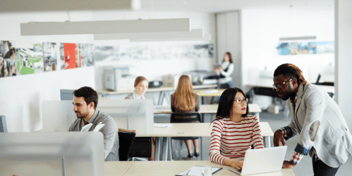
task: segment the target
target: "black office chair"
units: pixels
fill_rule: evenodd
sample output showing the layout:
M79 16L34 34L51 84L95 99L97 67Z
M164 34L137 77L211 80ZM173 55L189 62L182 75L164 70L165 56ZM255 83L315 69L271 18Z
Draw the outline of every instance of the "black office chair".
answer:
M152 138L150 137L136 137L130 153L130 156L133 161L148 161L152 154Z
M119 127L118 131L119 145L119 149L118 154L119 152L119 160L122 161L128 161L129 159L130 153L135 139L136 131L137 130L133 130L121 129Z
M0 116L0 132L4 132L7 133L8 132L7 127L6 120L5 116Z
M188 113L178 112L174 112L176 113L172 113L171 116L170 123L196 123L201 122L201 118L200 114L195 112L193 113ZM200 137L172 137L171 139L177 140L181 140L181 145L179 149L175 149L177 150L181 150L182 146L182 141L185 140L190 140L197 139Z

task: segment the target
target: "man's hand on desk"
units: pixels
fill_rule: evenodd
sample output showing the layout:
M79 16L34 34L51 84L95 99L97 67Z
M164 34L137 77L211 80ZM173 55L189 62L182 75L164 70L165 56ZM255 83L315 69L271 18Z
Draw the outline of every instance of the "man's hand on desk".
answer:
M285 160L282 167L284 169L290 169L294 168L296 164L293 163L293 161L287 161Z
M280 130L276 130L274 134L274 140L273 142L275 147L278 146L280 146L280 141L283 147L284 145L285 147L285 142L284 137Z

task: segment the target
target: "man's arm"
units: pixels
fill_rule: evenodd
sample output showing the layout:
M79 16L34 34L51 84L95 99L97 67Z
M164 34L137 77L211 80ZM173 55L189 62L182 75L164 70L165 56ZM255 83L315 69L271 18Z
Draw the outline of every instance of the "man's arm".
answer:
M100 131L103 133L104 139L104 153L105 157L103 158L106 158L111 151L115 142L115 138L118 132L118 129L116 123L113 119L114 118L110 117L103 122L104 126Z
M311 135L310 136L310 131L317 131L319 127L320 126L316 126L316 122L320 122L323 116L323 113L325 109L324 107L323 96L320 91L314 91L314 92L308 95L305 102L306 107L306 111L304 119L304 121L298 142L297 147L296 145L295 151L301 154L306 155L307 155L314 142ZM301 118L303 117L299 117L297 118ZM315 128L313 129L310 128Z

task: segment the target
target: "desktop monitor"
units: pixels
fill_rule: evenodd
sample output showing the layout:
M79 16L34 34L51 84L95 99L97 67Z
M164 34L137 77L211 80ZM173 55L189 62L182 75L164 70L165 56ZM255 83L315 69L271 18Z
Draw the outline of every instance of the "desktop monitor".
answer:
M72 89L60 89L60 100L73 100L74 95L73 94L74 90Z
M103 133L94 132L85 133L77 132L65 132L63 133L0 133L0 167L1 175L39 175L62 176L105 176L104 163Z
M7 127L6 120L5 116L0 115L0 132L3 132L7 133L8 132Z

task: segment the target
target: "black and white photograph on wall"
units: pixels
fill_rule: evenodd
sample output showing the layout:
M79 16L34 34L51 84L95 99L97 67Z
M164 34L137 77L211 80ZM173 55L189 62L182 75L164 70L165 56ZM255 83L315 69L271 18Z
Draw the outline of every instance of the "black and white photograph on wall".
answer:
M80 47L81 64L81 67L85 67L94 66L95 58L94 49L94 45L92 44L81 44Z
M2 59L1 64L1 71L0 69L1 73L1 77L12 77L17 75L16 64L16 59Z
M3 77L4 77L4 61L3 57L0 57L0 78Z
M78 68L82 67L81 62L81 45L83 44L77 43L75 45L75 54L76 68Z
M95 49L95 61L105 61L118 60L119 54L119 46L97 46L96 44Z
M194 54L193 58L213 58L214 53L213 49L214 50L213 44L204 44L202 45L194 45Z
M14 45L15 42L13 41L0 41L0 57L6 58L10 58L12 59L16 58L16 51Z
M65 70L65 66L64 55L64 50L63 43L60 43L59 51L60 53L60 60L58 64L59 64L60 71L61 70Z
M158 44L148 45L140 45L130 44L132 45L114 46L95 46L95 53L96 59L94 60L98 62L103 61L119 61L135 59L139 60L156 59L175 59L182 58L180 59L191 58L189 59L198 58L213 58L214 54L214 48L213 44L197 44L193 45L191 44L169 45L162 45Z
M50 42L44 42L43 44L43 48L44 72L56 71L57 69L58 64L57 60L57 56L56 43Z
M141 45L137 46L124 46L120 47L119 54L119 59L124 60L134 59L143 60L149 59L151 58L150 51L150 47L149 47L145 45Z

